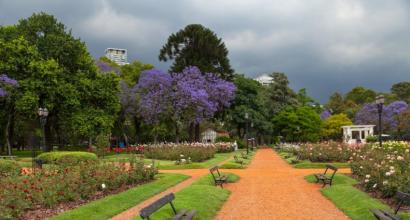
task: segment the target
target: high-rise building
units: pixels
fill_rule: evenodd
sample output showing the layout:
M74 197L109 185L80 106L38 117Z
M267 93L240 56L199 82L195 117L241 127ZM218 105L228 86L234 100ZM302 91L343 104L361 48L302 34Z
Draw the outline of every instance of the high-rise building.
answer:
M105 56L112 61L118 64L118 65L122 65L129 64L127 58L127 50L125 49L111 48L107 48L105 51Z
M261 84L265 86L267 86L271 84L272 84L273 81L271 80L273 80L272 77L266 74L262 74L264 75L261 75L255 78L256 82L257 81Z

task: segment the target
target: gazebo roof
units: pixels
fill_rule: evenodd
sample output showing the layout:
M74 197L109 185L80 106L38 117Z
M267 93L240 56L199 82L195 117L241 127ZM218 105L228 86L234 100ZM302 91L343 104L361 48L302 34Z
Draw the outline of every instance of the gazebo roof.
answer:
M347 126L342 126L342 128L371 128L376 126L374 125L351 125Z

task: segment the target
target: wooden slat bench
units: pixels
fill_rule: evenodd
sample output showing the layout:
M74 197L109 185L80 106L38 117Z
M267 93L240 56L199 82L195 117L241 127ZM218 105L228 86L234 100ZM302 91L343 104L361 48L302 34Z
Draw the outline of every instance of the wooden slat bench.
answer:
M324 173L322 174L314 174L315 178L316 176L317 183L322 182L323 182L323 186L321 187L325 187L328 183L331 187L333 179L338 169L338 168L330 164L326 164L326 168ZM332 170L333 172L331 176L330 177L328 176L327 175L328 170Z
M398 199L398 204L396 208L392 214L389 210L375 209L376 208L370 209L370 210L376 218L376 219L381 220L401 220L401 219L397 214L403 204L410 204L410 194L398 191L396 195L397 201Z
M14 156L1 156L0 154L0 159L9 159L14 160L18 157Z
M211 175L212 173L213 180L214 178L215 186L216 186L220 185L221 187L222 188L223 188L223 184L226 183L227 183L228 177L224 175L220 175L222 174L219 171L219 167L217 166L215 166L210 169L209 168Z
M174 215L171 220L191 220L197 212L194 210L190 211L184 210L180 210L178 213L173 203L171 202L175 199L175 195L172 193L169 194L161 198L149 205L140 210L140 215L142 219L145 219L150 220L150 216L158 210L164 206L169 203L174 213Z
M241 155L243 159L248 159L248 155L243 152L242 151Z
M243 167L244 161L239 159L238 156L234 155L234 159L236 163L240 164L241 167Z

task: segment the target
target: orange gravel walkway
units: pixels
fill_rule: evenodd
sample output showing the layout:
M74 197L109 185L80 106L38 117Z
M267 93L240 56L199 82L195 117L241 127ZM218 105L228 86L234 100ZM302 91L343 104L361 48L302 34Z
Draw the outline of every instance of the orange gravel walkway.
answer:
M221 209L216 218L218 220L226 220L253 219L257 220L264 219L268 220L281 219L291 220L302 219L330 219L334 220L343 219L349 219L319 192L320 185L307 183L303 177L310 173L318 172L323 172L323 169L316 170L312 169L294 169L282 159L271 149L262 149L257 151L249 167L244 170L232 170L228 171L240 175L241 179L237 183L227 184L227 187L232 193L228 200ZM340 171L343 172L348 172L347 168Z

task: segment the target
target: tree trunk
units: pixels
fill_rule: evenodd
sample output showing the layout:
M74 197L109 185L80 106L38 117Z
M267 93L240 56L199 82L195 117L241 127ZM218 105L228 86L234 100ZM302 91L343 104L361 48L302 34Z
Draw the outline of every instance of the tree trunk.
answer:
M180 136L179 132L180 133L179 131L179 127L177 122L175 122L175 143L179 144L177 143L179 143L179 137L180 139L179 134Z
M193 135L194 131L194 124L192 123L190 123L188 129L189 136L189 140L192 142L194 142L194 133Z
M12 145L11 147L12 139L10 133L11 133L10 130L12 122L13 117L11 112L10 111L7 119L7 123L5 129L5 136L7 152L10 157L12 153Z
M200 142L200 125L201 124L197 123L195 125L195 142Z
M140 134L141 130L141 121L137 118L139 117L134 117L135 131L135 142L137 143L141 143L141 138Z

